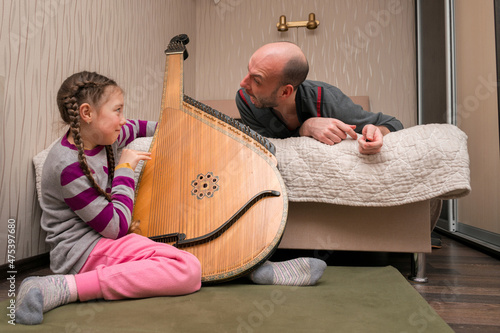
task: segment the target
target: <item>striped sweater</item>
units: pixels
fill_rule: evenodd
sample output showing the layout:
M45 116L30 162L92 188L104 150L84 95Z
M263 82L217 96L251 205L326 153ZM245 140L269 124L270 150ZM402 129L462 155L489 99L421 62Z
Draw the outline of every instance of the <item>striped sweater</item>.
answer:
M106 150L104 146L98 146L93 149L85 151L87 162L92 172L94 178L100 187L112 195L111 203L95 189L91 185L79 165L77 148L67 140L66 134L51 149L43 166L41 187L42 191L41 205L42 211L41 224L46 233L46 241L50 247L51 270L58 274L76 274L82 267L93 248L102 237L117 239L127 234L131 220L135 187L134 176L134 171L128 167L116 167L112 184L108 178L108 170ZM115 156L115 162L118 163L117 154L117 149L125 146L137 137L152 136L157 122L127 120L117 140L112 146Z

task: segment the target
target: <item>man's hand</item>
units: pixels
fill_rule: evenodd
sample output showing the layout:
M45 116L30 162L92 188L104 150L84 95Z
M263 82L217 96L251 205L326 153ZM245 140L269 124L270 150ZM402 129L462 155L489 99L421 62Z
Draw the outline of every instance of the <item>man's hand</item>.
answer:
M356 139L357 135L354 130L355 125L348 125L337 119L331 118L325 118L313 117L305 121L298 132L302 136L308 136L328 145L333 145L347 138L348 135L354 139Z
M362 131L363 136L358 139L359 147L359 152L362 154L375 154L380 152L382 148L383 144L383 136L390 132L386 127L381 126L377 126L369 124L364 127Z

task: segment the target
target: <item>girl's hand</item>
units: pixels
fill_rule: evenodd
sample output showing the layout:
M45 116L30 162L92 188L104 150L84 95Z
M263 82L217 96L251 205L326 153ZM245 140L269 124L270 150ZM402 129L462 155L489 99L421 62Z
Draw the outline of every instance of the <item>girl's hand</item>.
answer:
M128 163L134 171L137 166L138 164L141 160L151 160L151 153L149 152L145 152L128 149L123 149L122 152L119 163L117 164Z

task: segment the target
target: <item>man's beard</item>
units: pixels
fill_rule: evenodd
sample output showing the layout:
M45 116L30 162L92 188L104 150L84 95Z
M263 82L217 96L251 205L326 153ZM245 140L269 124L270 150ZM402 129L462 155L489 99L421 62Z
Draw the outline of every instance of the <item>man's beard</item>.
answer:
M279 87L274 91L267 97L262 97L258 98L255 96L250 96L253 98L255 107L260 108L274 108L278 106L277 97L276 97Z

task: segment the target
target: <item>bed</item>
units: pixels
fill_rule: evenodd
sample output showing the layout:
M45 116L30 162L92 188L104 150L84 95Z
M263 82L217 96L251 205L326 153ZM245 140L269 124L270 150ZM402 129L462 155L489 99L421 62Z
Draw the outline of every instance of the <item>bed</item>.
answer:
M437 222L442 205L442 201L461 197L470 193L470 176L466 134L455 126L446 124L431 124L416 126L389 134L384 139L384 147L380 154L370 156L358 154L356 140L345 140L340 144L329 146L310 138L269 139L275 146L279 169L286 185L289 202L287 225L279 248L337 251L366 251L411 253L411 279L420 282L428 281L425 275L425 253L431 252L430 232ZM203 103L234 118L240 118L233 100L204 100ZM351 96L352 101L370 111L368 96Z
M386 135L382 152L375 155L363 155L358 153L356 140L348 139L331 147L308 137L269 140L275 145L278 167L286 186L289 202L287 223L279 248L336 251L359 251L411 253L411 280L425 283L425 253L431 252L430 234L438 219L442 200L457 198L467 195L470 191L469 157L467 150L467 135L455 126L446 124L431 124L416 126ZM239 116L234 100L206 100L201 102L237 120ZM40 195L41 170L49 148L34 157L38 195ZM131 143L128 148L147 151L151 143L151 138L140 138ZM369 99L365 96L354 96L353 101L369 111ZM136 171L136 180L140 174L140 164Z

